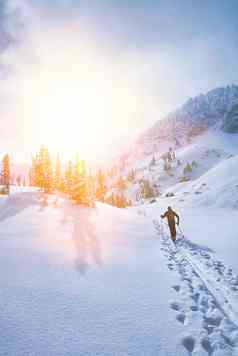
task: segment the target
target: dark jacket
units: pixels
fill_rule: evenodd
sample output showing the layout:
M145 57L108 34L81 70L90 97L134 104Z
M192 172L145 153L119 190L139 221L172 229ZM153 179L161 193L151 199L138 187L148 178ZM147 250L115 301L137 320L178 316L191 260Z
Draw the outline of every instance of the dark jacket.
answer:
M179 216L176 212L171 209L168 209L162 216L161 214L161 218L165 218L166 217L168 221L168 224L171 225L175 225L175 216L177 219L177 225L179 225Z

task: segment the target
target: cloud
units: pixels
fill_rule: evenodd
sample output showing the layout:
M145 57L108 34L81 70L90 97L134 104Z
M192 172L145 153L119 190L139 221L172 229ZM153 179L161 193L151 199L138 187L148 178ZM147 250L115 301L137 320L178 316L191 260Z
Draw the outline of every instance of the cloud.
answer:
M0 3L0 52L4 51L10 47L17 44L20 33L23 26L21 8L16 2L9 0L1 0Z

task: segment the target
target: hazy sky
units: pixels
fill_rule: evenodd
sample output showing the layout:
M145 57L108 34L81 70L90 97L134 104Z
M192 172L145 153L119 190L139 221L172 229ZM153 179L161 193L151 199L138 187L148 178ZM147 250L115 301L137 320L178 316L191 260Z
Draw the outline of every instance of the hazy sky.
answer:
M33 150L41 143L49 143L53 135L58 136L51 148L56 151L60 145L67 146L67 142L74 141L70 152L78 148L86 157L88 151L102 149L101 156L127 141L181 104L188 98L216 87L238 82L238 0L77 0L19 0L5 1L1 0L0 5L0 46L1 82L1 130L4 137L4 150L18 151L17 157L24 158L29 150ZM77 129L84 137L76 135ZM77 147L77 140L83 143ZM81 124L76 124L80 116ZM94 128L94 132L91 136L91 143L89 137ZM56 116L60 118L58 125ZM6 120L10 124L6 128Z

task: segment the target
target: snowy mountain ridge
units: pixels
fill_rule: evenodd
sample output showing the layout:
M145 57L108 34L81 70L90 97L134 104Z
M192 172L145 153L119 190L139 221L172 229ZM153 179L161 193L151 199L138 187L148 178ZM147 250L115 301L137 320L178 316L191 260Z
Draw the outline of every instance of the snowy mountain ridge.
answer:
M162 154L167 151L169 147L178 148L187 145L195 137L201 134L211 127L217 127L226 130L226 127L224 123L228 114L238 102L238 86L234 84L230 86L213 89L205 94L201 94L193 98L188 99L181 107L167 115L164 119L158 121L150 128L143 133L134 143L131 147L129 155L131 159L141 159L153 153L153 152Z
M188 99L182 107L172 112L162 120L158 121L154 126L147 131L145 133L142 137L154 137L160 138L164 137L165 133L164 130L170 136L175 136L184 132L187 131L187 135L194 135L202 130L218 124L238 101L238 85L232 85L225 87L217 88L210 91L205 94L201 94L193 98Z
M238 125L238 118L236 110L238 103L238 86L233 84L229 86L213 89L205 94L201 94L193 98L188 99L181 107L171 113L162 120L157 121L154 125L143 133L117 158L121 162L123 166L127 165L132 166L137 165L146 160L150 161L153 156L161 156L168 151L170 147L175 150L193 143L195 138L200 136L207 131L214 128L220 131L230 133L236 133Z

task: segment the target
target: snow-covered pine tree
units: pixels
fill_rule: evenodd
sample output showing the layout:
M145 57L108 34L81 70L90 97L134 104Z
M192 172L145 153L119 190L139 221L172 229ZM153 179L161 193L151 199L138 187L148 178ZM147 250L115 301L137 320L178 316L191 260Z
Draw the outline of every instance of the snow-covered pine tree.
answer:
M119 208L126 208L127 206L127 200L122 192L121 194L117 195L116 198L116 206Z
M36 170L37 164L37 154L36 156L32 156L32 164L29 170L29 182L30 186L37 186L37 168Z
M16 182L18 186L21 186L22 182L22 178L21 175L18 175L16 178Z
M61 184L61 163L59 154L57 154L55 166L55 173L54 182L54 186L56 190L60 190Z
M83 160L81 160L81 167L80 176L82 177L86 177L87 174L85 161Z
M76 158L75 163L73 167L73 185L75 185L79 183L81 172L81 162L78 155L76 155Z
M144 179L143 179L141 183L141 187L142 193L143 198L146 199L154 197L155 195L153 188L148 180Z
M48 149L46 147L42 146L39 156L40 164L40 185L43 190L47 193L51 192L53 187L53 177L52 164L49 153Z
M122 192L126 189L127 185L125 180L121 175L118 179L117 183L116 184L117 187L120 192Z
M191 173L192 171L192 167L190 163L187 163L185 167L184 166L183 174L186 175L187 173Z
M67 193L71 193L72 187L74 182L73 169L72 161L70 160L67 165L65 172L65 188Z
M52 164L49 153L48 149L46 147L42 146L40 150L36 155L32 157L32 165L30 169L29 175L30 185L38 187L48 193L52 191L53 185L53 177Z
M92 202L92 198L90 189L89 182L86 172L86 168L85 163L83 160L79 160L77 156L76 163L74 169L73 181L74 183L71 189L71 197L76 203L91 206Z
M8 193L9 193L10 185L10 159L8 154L7 154L3 157L2 164L2 184L4 185L7 192Z
M131 169L128 174L127 178L129 182L133 182L135 179L135 170L133 169Z
M87 177L88 182L88 186L89 194L93 200L95 199L96 191L96 180L94 175L93 175L91 170L89 170L89 173Z
M44 189L45 181L44 168L45 154L45 150L44 146L42 146L37 156L36 163L36 174L37 186L39 186L43 191Z
M150 163L151 166L155 166L156 165L156 161L155 156L154 154Z
M92 200L89 193L88 185L88 181L86 177L82 177L77 184L76 184L72 187L71 196L71 197L76 203L81 204L88 206L92 206L91 205Z

